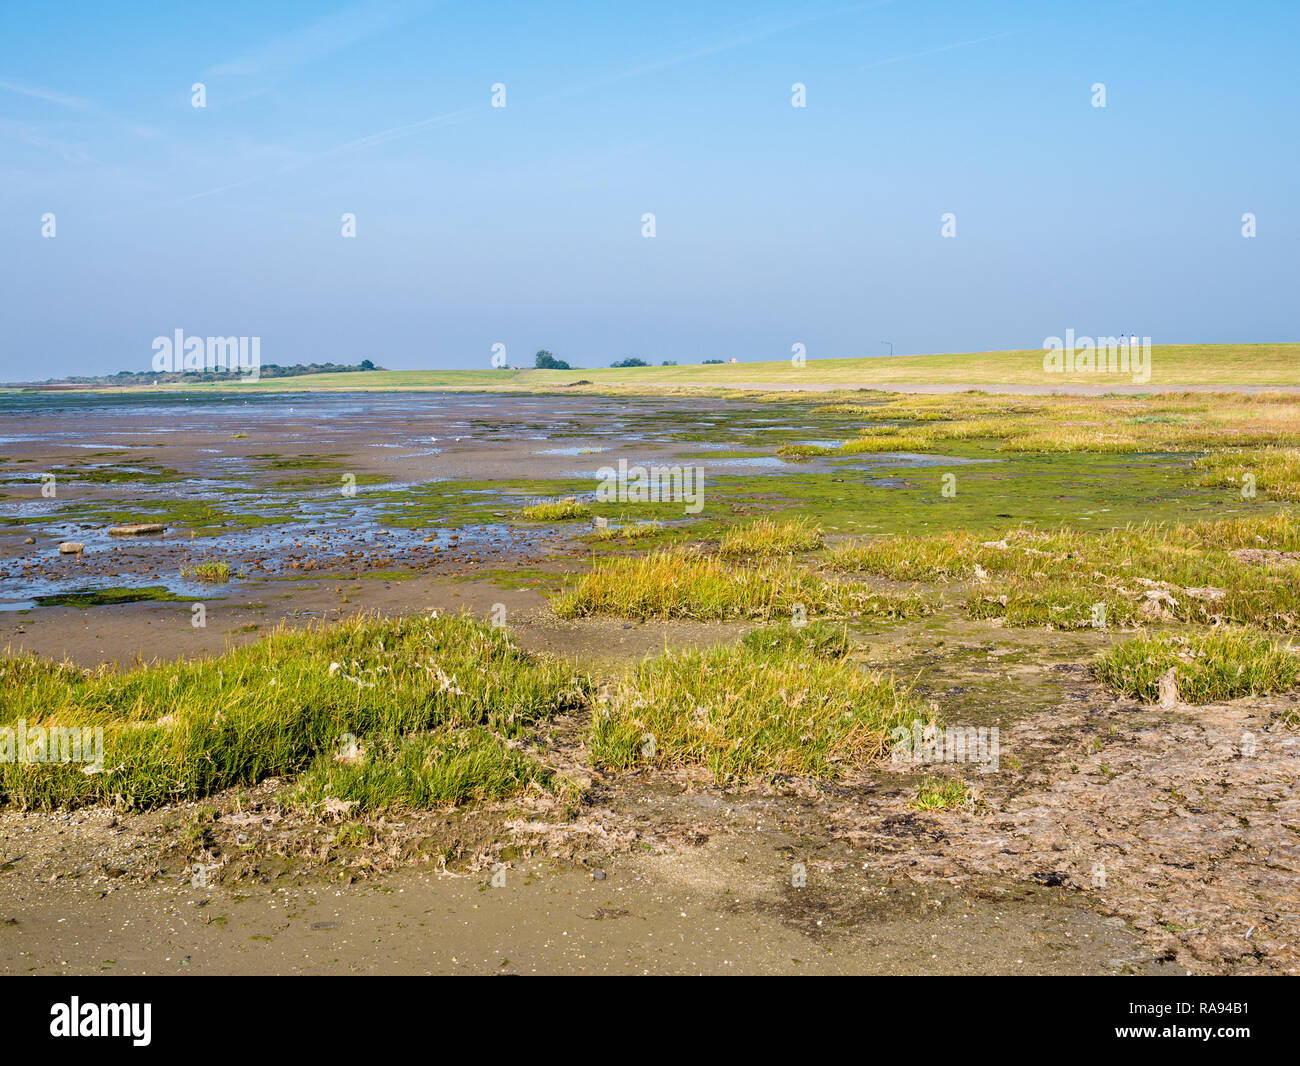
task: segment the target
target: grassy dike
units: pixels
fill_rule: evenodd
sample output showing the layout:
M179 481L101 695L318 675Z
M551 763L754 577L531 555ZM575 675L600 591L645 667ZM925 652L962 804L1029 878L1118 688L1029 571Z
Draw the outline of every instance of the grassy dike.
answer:
M1135 381L1132 374L1052 373L1045 371L1043 349L875 357L812 358L801 368L786 358L768 361L627 368L595 367L567 371L526 369L438 370L398 370L313 375L248 382L180 383L134 388L129 391L217 391L233 389L270 392L434 389L523 390L581 385L670 387L675 386L751 387L755 385L856 388L909 384L965 384L1059 386L1114 384L1260 386L1300 386L1300 343L1152 345L1149 381Z

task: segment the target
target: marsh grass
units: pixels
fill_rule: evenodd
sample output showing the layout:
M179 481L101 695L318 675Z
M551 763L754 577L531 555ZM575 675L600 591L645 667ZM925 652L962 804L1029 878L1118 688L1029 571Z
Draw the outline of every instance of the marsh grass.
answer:
M719 551L722 556L764 556L787 555L819 549L823 546L822 530L813 525L804 517L788 521L778 521L770 519L758 519L727 530L720 538Z
M195 580L211 582L226 582L229 578L232 569L227 562L220 561L198 563L192 567L181 568L181 576Z
M941 810L960 810L970 808L974 803L974 795L961 778L935 778L927 777L919 784L916 797L911 806L918 811Z
M758 654L779 658L795 655L811 655L818 658L836 659L847 655L851 648L846 625L811 622L797 625L787 621L757 628L746 635L742 642L745 647Z
M523 520L531 522L555 522L590 518L592 513L591 508L572 497L568 497L554 501L540 502L523 508L520 512L520 516Z
M876 404L836 403L814 407L813 414L831 418L859 416L872 422L857 428L858 437L837 448L789 443L777 448L777 454L793 460L877 452L934 451L953 444L975 442L1010 453L1063 454L1082 452L1105 454L1180 453L1300 445L1300 396L1293 393L1237 394L1168 394L1158 398L1110 395L1086 400L1073 397L1010 398L972 392L932 396L894 396ZM1277 480L1297 484L1289 470L1279 470Z
M595 529L592 539L602 542L617 540L633 542L653 537L663 532L667 527L655 522L628 523L620 526L606 526Z
M482 729L510 741L556 713L587 706L589 683L566 666L525 656L496 628L462 616L385 619L363 616L325 628L277 630L265 639L209 659L139 667L119 675L106 668L87 670L25 656L0 662L0 681L6 694L0 725L103 727L103 772L87 774L76 764L0 762L0 801L17 806L41 808L107 803L140 809L200 798L229 787L300 773L315 764L316 777L325 779L343 737L355 736L362 747L386 751L371 738L405 738L440 730L422 759L454 732ZM499 794L499 780L512 761L483 752L469 733L465 749L441 748L450 761L437 772L450 781L467 765L491 769L491 778L461 791ZM429 788L429 795L449 795L445 785ZM396 763L405 767L415 755L402 753Z
M640 664L593 717L590 739L593 758L601 765L619 769L651 765L659 768L704 767L720 785L780 774L834 778L886 756L890 730L927 713L889 678L864 671L848 661L803 653L780 657L745 646L724 646L705 651L670 652Z
M1184 635L1140 636L1113 647L1096 666L1097 679L1121 694L1148 703L1158 702L1160 678L1172 667L1180 701L1188 703L1204 703L1286 691L1295 686L1300 670L1300 657L1267 635L1241 630L1222 630Z
M827 569L880 575L904 582L971 582L966 610L974 618L1001 618L1012 624L1078 628L1097 626L1099 614L1103 625L1133 625L1156 621L1251 625L1288 631L1300 629L1300 584L1295 563L1268 566L1250 560L1251 550L1291 553L1300 548L1300 521L1294 513L1283 511L1260 517L1175 525L1153 524L1093 532L1013 530L993 542L963 531L924 537L887 537L838 545L823 562Z
M1246 475L1253 476L1255 491L1267 499L1291 501L1300 499L1300 448L1261 448L1217 452L1200 458L1193 465L1198 474L1196 485L1203 487L1224 487L1241 492L1247 484Z
M837 454L848 454L894 452L915 452L927 450L937 442L938 438L927 429L891 427L875 428L864 432L863 436L845 443L835 450Z
M600 559L568 589L552 601L552 607L561 619L604 614L635 618L689 618L705 620L794 618L800 607L806 618L860 616L882 619L901 619L922 616L928 609L918 597L880 594L859 584L826 580L792 563L741 566L686 548L675 546L640 555Z
M816 457L832 456L838 453L838 448L817 445L801 444L783 444L776 449L776 454L784 458L795 460L803 460Z
M443 727L428 732L407 736L388 734L372 738L350 760L328 755L319 756L301 777L291 801L311 807L332 800L348 805L350 815L393 808L421 808L507 798L532 785L567 792L570 786L534 758L507 745L501 737L480 725L467 728Z

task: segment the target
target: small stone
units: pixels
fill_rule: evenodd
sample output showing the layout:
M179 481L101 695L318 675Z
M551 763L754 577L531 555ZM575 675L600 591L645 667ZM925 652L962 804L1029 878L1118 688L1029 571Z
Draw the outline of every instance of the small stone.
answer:
M165 532L165 525L160 523L132 523L111 527L109 531L110 535L119 536L133 536L159 534Z
M592 872L592 879L598 881L602 881L606 879L607 875L605 871L599 869Z
M1175 668L1171 667L1160 677L1158 690L1159 704L1162 709L1172 709L1178 707L1180 703Z

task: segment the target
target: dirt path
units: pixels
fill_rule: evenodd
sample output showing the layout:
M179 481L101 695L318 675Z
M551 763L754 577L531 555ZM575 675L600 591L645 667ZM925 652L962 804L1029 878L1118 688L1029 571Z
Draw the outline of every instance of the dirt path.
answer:
M1297 392L1296 386L1275 385L1238 385L1116 384L1094 385L1066 383L1048 385L1038 384L864 382L818 383L724 382L673 382L672 388L716 388L760 392L830 392L862 390L911 394L951 394L975 391L993 394L1085 396L1196 393L1241 393L1250 395L1266 392Z
M413 866L347 886L316 875L195 888L186 877L157 883L116 882L107 875L56 876L77 850L22 858L0 872L0 972L13 974L362 973L1077 973L1170 972L1117 921L1107 921L1058 890L1035 887L978 897L943 886L890 885L866 871L832 875L813 870L805 888L792 887L787 855L758 830L741 828L717 840L656 855L613 855L595 871L543 859L510 863L494 888L490 869L457 876ZM4 854L37 828L5 815L0 840ZM63 836L88 844L96 832L86 826L65 827Z

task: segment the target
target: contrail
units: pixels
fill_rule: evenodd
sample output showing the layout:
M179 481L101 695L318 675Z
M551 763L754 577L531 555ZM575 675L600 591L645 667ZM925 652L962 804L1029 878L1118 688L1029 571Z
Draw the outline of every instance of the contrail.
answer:
M1006 37L1021 32L1020 30L1012 30L975 39L951 44L919 52L887 58L865 66L860 69L869 70L882 66L907 60L939 53Z

